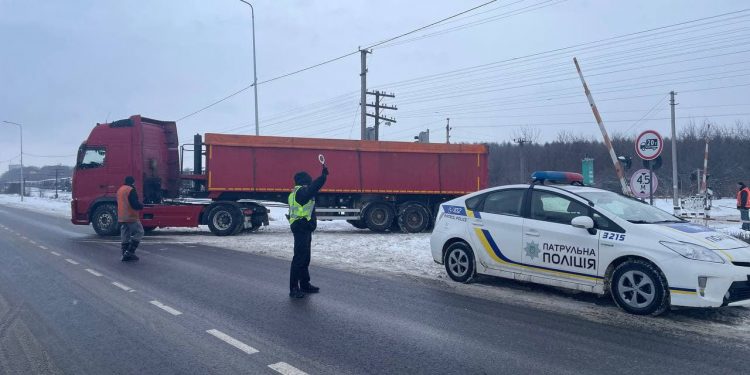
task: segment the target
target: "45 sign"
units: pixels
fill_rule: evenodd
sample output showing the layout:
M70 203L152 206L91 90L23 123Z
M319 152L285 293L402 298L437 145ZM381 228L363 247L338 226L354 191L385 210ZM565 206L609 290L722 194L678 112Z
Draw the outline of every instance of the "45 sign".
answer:
M656 176L651 173L648 169L640 169L634 173L631 177L630 182L631 189L635 196L639 198L648 198L651 191L656 192L658 185L658 180ZM651 176L653 176L653 181L652 180ZM653 183L653 187L651 187L652 183Z

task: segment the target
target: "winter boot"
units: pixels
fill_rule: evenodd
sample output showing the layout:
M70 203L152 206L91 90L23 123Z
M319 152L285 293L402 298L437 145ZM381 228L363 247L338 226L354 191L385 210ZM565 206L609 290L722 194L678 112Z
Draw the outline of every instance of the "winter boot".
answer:
M289 296L292 298L303 298L305 297L305 293L303 293L300 289L296 288L291 290L290 291Z
M128 252L130 254L131 260L139 260L139 256L138 258L135 254L137 248L139 244L139 241L133 240L131 240Z
M320 289L320 288L308 283L307 285L304 285L300 288L302 292L307 293L319 293Z
M132 257L131 253L129 252L130 244L128 243L122 243L121 246L121 252L122 256L121 261L126 262L124 261L129 261L133 260Z

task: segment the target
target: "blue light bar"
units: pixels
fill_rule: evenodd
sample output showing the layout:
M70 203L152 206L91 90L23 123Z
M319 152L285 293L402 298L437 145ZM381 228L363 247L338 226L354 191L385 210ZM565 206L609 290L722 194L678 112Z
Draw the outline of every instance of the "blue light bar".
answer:
M531 177L534 182L539 182L543 183L546 181L553 183L562 184L583 184L583 177L581 174L572 172L550 171L537 171L532 173Z

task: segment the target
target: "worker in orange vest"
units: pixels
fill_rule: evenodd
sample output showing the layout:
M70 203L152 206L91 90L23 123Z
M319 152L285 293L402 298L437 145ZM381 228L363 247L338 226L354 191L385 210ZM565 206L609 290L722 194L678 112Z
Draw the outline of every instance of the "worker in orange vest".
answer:
M737 208L740 212L741 219L742 225L742 230L750 231L750 189L742 182L738 182L737 204Z
M137 192L134 186L136 180L131 176L127 176L124 181L124 185L117 190L118 222L120 226L122 261L137 261L139 258L134 254L144 234L144 230L139 219L139 212L144 206L139 202Z

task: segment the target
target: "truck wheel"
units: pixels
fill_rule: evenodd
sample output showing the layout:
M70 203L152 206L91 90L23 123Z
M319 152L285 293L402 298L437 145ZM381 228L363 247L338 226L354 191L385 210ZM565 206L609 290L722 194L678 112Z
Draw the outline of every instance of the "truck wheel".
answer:
M119 227L118 223L117 210L115 204L102 204L95 209L92 216L92 225L97 234L101 236L113 236L119 234Z
M669 297L666 281L657 267L650 262L636 259L627 261L621 264L614 270L610 283L611 293L616 304L625 311L638 315L658 315L666 311L669 306Z
M476 275L476 270L473 252L470 246L464 242L456 242L449 246L445 253L444 260L444 265L449 276L452 280L463 283L467 283L473 280Z
M408 203L401 208L398 218L398 224L402 231L408 233L418 233L424 231L430 225L431 219L428 209L423 205L419 203Z
M369 229L375 232L385 232L392 226L395 214L394 209L389 205L385 203L372 203L365 212L365 223Z
M347 220L347 222L357 229L368 229L367 225L361 220Z
M234 235L238 229L241 230L243 223L242 213L234 206L222 204L210 210L208 217L208 225L211 232L218 236Z

